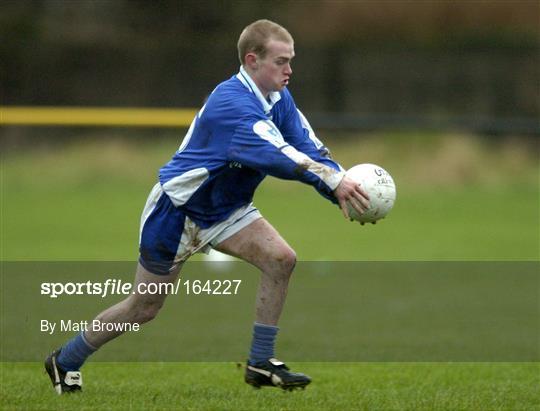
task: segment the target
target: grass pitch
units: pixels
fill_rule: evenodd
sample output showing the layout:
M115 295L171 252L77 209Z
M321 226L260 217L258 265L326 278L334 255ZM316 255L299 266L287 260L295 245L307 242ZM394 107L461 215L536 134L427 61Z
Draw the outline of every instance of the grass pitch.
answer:
M494 364L388 363L296 363L291 365L311 376L314 381L305 391L285 392L273 388L253 389L242 381L242 370L229 363L88 363L84 371L85 391L80 395L58 397L50 386L40 364L30 363L2 364L3 382L3 405L9 409L140 409L229 410L351 410L364 409L391 410L402 409L537 410L540 405L539 385L540 366L536 364L498 363Z
M318 197L311 188L295 183L268 179L257 193L255 203L295 249L301 260L540 260L538 158L518 140L497 145L462 136L447 137L396 135L367 137L332 145L335 157L347 167L363 162L379 163L393 174L399 190L395 208L388 218L375 226L360 226L345 222L336 208ZM84 369L85 392L81 395L57 397L40 363L5 362L1 364L0 406L4 409L190 409L213 410L245 409L294 410L397 409L538 410L540 406L540 364L530 363L291 363L292 368L309 374L315 381L304 391L286 393L270 388L255 391L243 382L242 373L234 363L111 363L89 362ZM168 160L178 142L164 140L152 145L134 145L110 139L87 143L76 143L43 151L3 154L0 247L0 260L133 260L136 256L139 217L147 194L155 180L157 168ZM153 341L157 350L167 350L167 340ZM44 356L50 347L43 347Z
M379 163L392 174L397 186L397 203L388 218L373 226L362 226L345 220L338 208L320 197L312 188L297 182L283 181L268 177L257 191L254 203L296 251L299 259L304 261L427 260L538 260L540 255L539 168L534 148L519 140L497 146L472 137L454 136L420 136L396 134L387 136L360 137L331 145L334 156L346 167L363 162ZM151 144L133 144L117 138L96 141L80 142L46 150L3 154L2 165L2 229L0 233L0 259L5 260L133 260L137 258L139 219L149 191L156 181L158 168L169 160L178 144L176 140L161 140Z

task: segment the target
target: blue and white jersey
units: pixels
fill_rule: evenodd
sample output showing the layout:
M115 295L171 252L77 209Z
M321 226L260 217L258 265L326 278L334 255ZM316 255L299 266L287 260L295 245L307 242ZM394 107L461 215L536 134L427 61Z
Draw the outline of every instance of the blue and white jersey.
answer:
M344 170L328 156L328 151L316 137L308 122L297 108L291 95L286 88L279 92L271 92L267 101L242 66L238 74L217 86L195 118L178 150L170 161L161 168L159 178L164 191L175 206L179 208L199 226L205 228L224 220L235 210L251 202L256 188L267 174L283 179L297 180L312 185L324 197L336 202L333 192L344 177Z

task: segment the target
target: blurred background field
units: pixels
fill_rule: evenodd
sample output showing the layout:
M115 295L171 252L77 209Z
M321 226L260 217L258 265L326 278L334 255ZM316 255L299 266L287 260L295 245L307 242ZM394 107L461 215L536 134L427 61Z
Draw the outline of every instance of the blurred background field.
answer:
M282 1L278 3L265 1L226 1L167 0L152 2L122 0L110 1L74 1L52 0L18 1L3 1L0 16L0 37L10 40L0 43L3 105L161 107L198 107L216 85L237 72L239 64L236 48L239 33L246 25L259 18L269 18L287 27L295 39L296 54L290 88L298 104L316 127L375 129L416 125L438 129L454 125L475 131L510 134L538 132L539 3L533 0L501 1Z
M291 90L300 109L306 114L322 139L345 167L369 161L387 168L397 181L398 199L390 217L376 226L360 226L344 221L338 210L307 186L268 178L256 194L255 203L297 251L301 260L529 260L539 259L539 242L540 30L538 22L540 7L537 1L427 2L284 1L279 3L265 2L165 0L160 2L39 0L3 2L0 15L0 35L10 41L0 42L1 104L9 109L17 106L197 108L216 84L234 74L239 65L235 47L239 30L257 18L271 18L288 27L296 41ZM1 111L2 188L1 259L8 260L118 259L131 261L137 257L138 220L147 194L156 180L158 168L170 158L187 130L164 128L29 127L24 121L8 122L8 111Z
M503 259L524 260L539 259L539 173L536 141L522 138L506 138L498 140L463 134L438 134L417 132L347 134L338 139L326 138L334 156L346 167L363 162L372 162L386 167L394 177L399 191L395 208L388 218L375 225L362 226L345 220L338 209L310 188L299 183L268 178L256 194L255 203L297 251L300 260L496 260ZM156 180L158 168L170 158L182 137L181 132L164 137L149 135L135 140L117 135L114 130L82 138L76 136L51 143L48 147L13 149L3 156L2 189L2 260L134 260L137 256L139 217L148 192Z

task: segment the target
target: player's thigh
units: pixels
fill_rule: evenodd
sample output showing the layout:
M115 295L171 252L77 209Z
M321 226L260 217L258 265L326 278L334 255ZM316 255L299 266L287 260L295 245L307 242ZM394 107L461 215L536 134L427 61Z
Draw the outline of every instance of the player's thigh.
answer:
M294 251L271 224L265 218L259 218L230 237L215 246L217 250L242 259L265 271L272 267L292 270L296 261L296 256Z
M138 262L134 283L133 293L131 297L133 301L142 304L153 305L155 304L162 305L167 295L171 293L175 282L178 277L181 265L172 272L164 275L160 274L155 274L147 270Z

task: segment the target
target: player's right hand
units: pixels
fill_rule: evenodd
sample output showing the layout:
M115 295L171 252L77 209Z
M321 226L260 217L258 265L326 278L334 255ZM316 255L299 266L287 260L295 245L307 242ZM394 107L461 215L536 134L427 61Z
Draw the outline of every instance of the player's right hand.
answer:
M337 199L344 216L346 219L350 219L348 211L348 202L359 214L363 214L369 207L369 195L362 189L360 185L350 178L346 176L344 176L340 183L334 191L334 195Z

